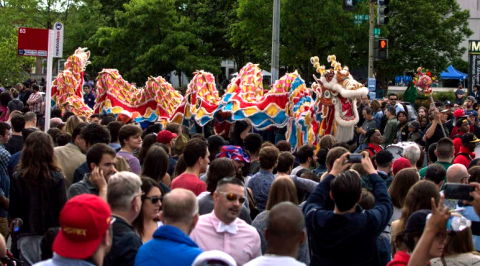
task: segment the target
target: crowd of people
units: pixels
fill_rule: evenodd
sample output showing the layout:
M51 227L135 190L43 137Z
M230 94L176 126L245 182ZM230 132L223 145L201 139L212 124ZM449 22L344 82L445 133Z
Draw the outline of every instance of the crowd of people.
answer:
M27 88L21 85L0 95L1 120L0 125L0 261L6 263L9 258L5 239L10 238L12 257L21 258L32 252L23 245L25 238L40 251L36 265L47 266L74 265L249 265L476 265L480 262L480 159L476 159L475 148L480 139L476 99L472 96L454 105L449 101L430 107L419 107L416 119L394 93L384 101L370 100L367 95L358 100L358 113L362 116L355 130L355 138L347 143L340 143L331 135L319 137L317 146L303 145L293 152L282 128L256 132L248 121L224 122L213 121L204 128L184 126L176 123L141 125L127 115L95 114L90 117L78 116L68 111L52 110L51 128L44 134L39 118L43 105L37 99L35 86L25 102ZM444 198L445 184L470 184L474 189L468 202ZM462 216L473 222L472 226L456 232L448 231L446 225L451 216ZM397 155L389 146L406 142ZM359 154L359 162L350 158L352 154ZM89 103L93 100L88 95L84 100Z

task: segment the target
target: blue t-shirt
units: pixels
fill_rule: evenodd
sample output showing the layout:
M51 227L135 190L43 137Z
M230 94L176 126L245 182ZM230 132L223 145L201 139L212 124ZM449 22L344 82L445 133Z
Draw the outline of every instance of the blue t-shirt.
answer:
M84 96L84 100L85 104L86 104L91 108L93 109L95 105L95 96L90 92L89 94L85 94Z
M456 101L458 104L462 104L463 100L463 98L460 98L459 100L458 95L462 95L464 94L463 90L460 89L459 91L458 88L455 92Z

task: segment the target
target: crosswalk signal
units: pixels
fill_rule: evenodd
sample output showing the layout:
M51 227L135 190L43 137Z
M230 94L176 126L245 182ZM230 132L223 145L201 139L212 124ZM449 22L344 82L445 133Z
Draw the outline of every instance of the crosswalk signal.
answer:
M385 39L383 39L379 41L379 49L382 50L386 50L387 48L387 40Z
M377 39L375 42L375 55L374 53L375 57L376 58L380 60L383 60L388 58L388 39Z
M377 24L380 25L388 24L389 20L390 19L386 16L389 14L389 10L387 6L389 4L390 0L377 0Z

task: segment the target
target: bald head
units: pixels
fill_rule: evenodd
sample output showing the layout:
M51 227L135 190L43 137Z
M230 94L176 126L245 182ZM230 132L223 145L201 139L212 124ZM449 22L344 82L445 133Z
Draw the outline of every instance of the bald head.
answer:
M50 121L50 126L51 128L55 128L63 122L60 118L51 118Z
M169 193L164 196L162 204L162 211L165 225L166 224L181 223L186 224L190 224L194 218L198 213L198 203L195 194L189 190L179 188L173 190Z
M268 221L265 233L269 249L273 246L285 246L297 244L300 246L303 235L305 224L303 215L298 206L295 205L290 202L283 202L274 206L270 211L268 215Z
M467 176L468 178L468 173L467 169L464 165L460 164L452 164L448 169L446 173L448 183L462 183L462 179L463 181Z

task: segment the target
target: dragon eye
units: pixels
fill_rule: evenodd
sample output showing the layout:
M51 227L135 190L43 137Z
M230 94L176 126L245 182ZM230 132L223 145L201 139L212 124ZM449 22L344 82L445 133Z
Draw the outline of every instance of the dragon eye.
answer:
M329 92L328 90L324 92L324 98L329 99L331 98L331 94L330 91Z

